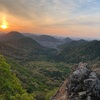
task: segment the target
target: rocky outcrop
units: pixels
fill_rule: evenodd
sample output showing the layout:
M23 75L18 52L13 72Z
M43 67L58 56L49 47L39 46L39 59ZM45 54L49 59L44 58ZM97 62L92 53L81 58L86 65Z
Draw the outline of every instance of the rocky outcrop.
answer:
M70 75L67 85L68 100L100 100L100 77L99 73L96 72L91 70L91 66L90 68L86 63L80 63L77 69L75 69L77 70L73 72L72 75Z

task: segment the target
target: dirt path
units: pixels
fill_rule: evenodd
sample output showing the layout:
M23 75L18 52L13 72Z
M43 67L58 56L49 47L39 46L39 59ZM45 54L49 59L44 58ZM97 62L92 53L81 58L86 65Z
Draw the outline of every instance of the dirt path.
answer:
M57 92L53 97L51 100L67 100L68 97L67 96L66 85L68 81L67 78L61 85L61 86Z

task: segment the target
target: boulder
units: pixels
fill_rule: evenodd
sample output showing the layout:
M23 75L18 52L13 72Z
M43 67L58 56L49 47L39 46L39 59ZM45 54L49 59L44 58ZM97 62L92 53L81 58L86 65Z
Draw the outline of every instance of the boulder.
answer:
M96 72L92 71L88 64L84 63L80 63L78 67L72 74L69 78L69 81L67 85L67 91L69 95L69 100L100 100L100 77L97 76L100 76Z

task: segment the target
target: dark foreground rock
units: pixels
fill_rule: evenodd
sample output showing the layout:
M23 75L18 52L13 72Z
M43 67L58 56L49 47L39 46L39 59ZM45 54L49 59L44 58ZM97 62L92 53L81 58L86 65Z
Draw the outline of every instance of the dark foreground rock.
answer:
M85 63L80 63L77 69L72 74L69 78L67 85L68 100L100 100L100 75L94 71L91 70L89 66Z

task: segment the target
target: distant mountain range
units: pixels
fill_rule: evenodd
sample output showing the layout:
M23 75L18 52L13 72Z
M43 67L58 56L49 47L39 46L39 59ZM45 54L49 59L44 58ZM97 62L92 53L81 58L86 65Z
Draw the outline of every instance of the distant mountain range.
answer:
M82 39L78 40L77 41L72 39L68 37L62 40L48 35L43 35L37 36L39 35L34 35L30 34L27 36L15 31L13 31L3 36L0 40L0 53L1 53L7 56L12 57L21 61L22 59L22 61L34 59L35 60L51 59L56 61L73 62L77 62L90 60L99 59L100 57L99 53L100 41L89 41L91 42ZM56 49L49 49L52 48L58 48L58 52ZM56 45L55 47L53 46Z
M11 94L12 92L16 88L12 88L13 86L16 87L17 85L16 86L12 83L16 81L17 80L14 81L9 78L11 75L11 77L16 76L16 79L18 79L21 81L19 85L21 85L24 90L28 93L33 95L33 92L36 96L36 100L45 100L45 98L51 97L51 93L52 93L58 89L55 89L59 86L62 81L63 81L73 68L73 64L81 62L100 62L100 41L94 40L96 41L87 41L82 39L78 40L74 40L68 37L64 39L61 39L54 37L46 35L38 35L28 34L28 35L20 33L20 32L13 31L6 34L4 34L4 35L0 37L0 54L1 54L5 57L0 56L1 68L2 68L1 71L8 72L8 67L10 71L10 74L0 74L0 77L4 77L2 79L4 80L6 79L6 81L2 81L2 83L1 87L4 91L5 88L7 91L7 93L9 93L10 89L12 89ZM26 93L25 91L25 94L22 96L27 98ZM5 98L5 90L4 93L0 95L3 95ZM5 79L5 75L7 75L8 79L6 77ZM9 83L11 84L10 87L9 88ZM6 96L8 97L10 95L9 94ZM18 98L19 100L19 96L17 94ZM8 65L9 63L10 67ZM7 84L7 85L4 84L8 83Z
M69 47L74 47L82 45L88 43L88 41L81 39L76 41L76 40L69 39L71 40L69 41L68 41L58 46L58 48L63 49Z
M28 34L29 33L25 34L24 35L29 37L35 40L40 44L43 46L51 48L55 48L56 49L61 48L65 46L77 46L87 42L87 40L81 39L75 40L69 37L63 38L59 38L48 35L42 35Z
M23 38L25 38L25 36L20 33L16 31L13 31L9 32L9 33L4 35L0 37L0 41L4 41L15 40Z
M21 61L30 60L28 59L32 60L31 59L37 60L36 59L40 60L38 59L44 59L42 58L46 59L50 57L46 57L49 55L52 56L51 51L52 53L56 50L51 49L53 50L44 47L42 46L37 42L31 38L29 37L27 37L18 32L13 31L7 34L2 37L1 36L0 42L1 40L0 45L0 53L4 54L4 55L9 57L13 57L13 58L18 60Z
M5 60L6 58L7 65L4 65L6 64L2 59L1 61L2 56L0 59L0 60L3 64L3 65L0 64L1 67L3 71L8 72L8 68L7 70L8 67L10 71L10 74L2 74L1 72L0 77L0 78L3 77L2 80L2 86L0 83L0 85L2 88L2 90L6 89L7 91L7 93L11 92L13 94L12 90L13 91L15 91L14 93L16 92L18 96L18 100L19 98L20 100L19 95L16 91L17 89L13 87L18 85L14 84L13 86L13 82L17 82L16 83L18 82L12 78L13 79L8 79L12 77L8 76L11 74L11 75L15 77L15 76L21 81L20 83L23 88L24 89L27 91L24 91L30 94L29 98L30 97L35 93L36 99L37 100L45 100L46 95L50 92L54 91L54 89L58 87L60 83L66 76L70 71L70 68L64 63L56 62L55 59L57 51L57 50L49 48L47 48L41 45L36 41L29 37L25 36L22 34L18 32L13 31L1 37L0 42L0 55L1 53L4 57ZM2 94L5 98L5 94L6 92L4 90L4 94ZM13 96L9 94L6 96L8 97ZM23 97L27 98L26 94L24 94ZM5 76L7 77L9 78L5 78ZM12 80L11 83L10 82L10 80ZM9 63L10 66L8 66ZM9 85L10 83L12 85ZM61 65L62 67L59 66ZM6 80L8 81L5 81ZM6 82L8 83L5 83ZM18 88L19 90L19 87ZM16 100L16 97L15 98ZM22 97L21 98L22 100ZM30 100L32 99L29 99Z
M70 42L74 40L68 37L63 40L65 42Z
M58 61L63 61L69 63L69 62L74 63L82 62L83 60L83 62L86 61L84 62L90 61L97 60L95 61L100 60L100 51L99 53L100 47L100 41L95 40L95 41L88 42L81 40L83 41L71 42L72 45L70 46L69 44L65 46L64 44L64 46L58 55L57 54L58 58L57 56Z
M40 44L43 46L50 48L57 48L57 46L63 43L63 40L62 40L58 38L56 38L52 36L48 35L40 35L28 34L24 34L24 35L29 37L35 40Z
M28 33L23 35L30 37L35 40L39 41L43 41L54 42L59 42L59 39L49 35L40 35L30 34Z
M23 34L16 31L11 31L13 32L9 32L9 33L5 35L1 35L0 37L0 41L4 41L15 40L27 37L29 37L34 40L36 41L41 45L48 48L53 48L58 49L60 47L64 47L64 45L70 46L73 45L78 45L82 43L85 41L87 40L83 40L83 42L82 41L82 39L78 40L71 39L70 37L62 38L60 38L48 35L39 35L27 33L23 33ZM77 42L79 43L76 43Z

